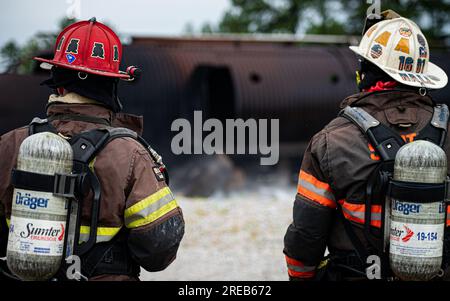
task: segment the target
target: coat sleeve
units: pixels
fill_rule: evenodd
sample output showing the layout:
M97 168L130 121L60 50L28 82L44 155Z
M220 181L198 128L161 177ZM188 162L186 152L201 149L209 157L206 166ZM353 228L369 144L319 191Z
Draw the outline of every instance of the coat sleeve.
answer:
M156 165L148 153L144 148L136 152L132 160L129 175L129 191L126 203L126 209L124 215L124 221L125 225L129 230L128 245L132 258L142 267L146 270L153 272L163 270L175 259L180 243L184 234L184 221L181 208L178 205L169 187L157 175Z
M328 170L326 139L326 134L321 132L312 139L304 155L298 181L297 192L294 203L293 214L293 221L289 226L284 238L284 252L287 264L289 278L292 280L312 279L316 274L316 270L323 258L326 246L331 223L334 217L337 206L335 197L329 183L330 182L327 176Z

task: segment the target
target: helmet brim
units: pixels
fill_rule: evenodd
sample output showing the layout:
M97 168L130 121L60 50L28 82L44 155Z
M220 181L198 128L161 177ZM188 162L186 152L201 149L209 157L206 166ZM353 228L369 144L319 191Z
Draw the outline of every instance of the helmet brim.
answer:
M448 77L443 69L432 63L428 61L428 68L427 73L420 74L412 72L399 72L398 70L377 65L374 59L365 55L365 54L360 51L359 47L355 46L348 47L355 53L360 56L376 65L387 74L396 81L409 86L418 87L424 87L430 89L441 89L445 87L448 83ZM414 81L409 77L410 80L405 80L399 73L407 74L411 74L416 76L416 78L423 75L430 79L432 83L425 81L420 82L418 81Z
M92 69L80 66L72 65L52 60L36 57L32 58L42 63L41 66L44 69L49 69L53 66L57 66L69 69L83 72L96 75L114 78L125 79L130 79L130 77L126 72L120 71L120 73L110 72L108 72Z

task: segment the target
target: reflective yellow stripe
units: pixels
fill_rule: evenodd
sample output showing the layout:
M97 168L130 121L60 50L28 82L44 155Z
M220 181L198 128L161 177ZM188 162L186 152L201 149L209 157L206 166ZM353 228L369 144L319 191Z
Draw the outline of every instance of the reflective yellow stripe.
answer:
M6 218L6 222L9 229L10 226L10 219Z
M170 188L166 187L162 189L144 199L133 205L125 210L125 218L127 218L135 214L156 202L167 195L171 194Z
M97 230L97 242L109 241L110 240L120 231L121 227L98 227ZM80 226L80 241L83 242L88 240L90 232L90 227L88 226Z
M98 227L97 230L97 235L102 236L113 236L119 232L121 228L122 227ZM88 226L80 226L80 234L89 234L90 232L90 227Z
M178 207L178 205L175 199L174 200L157 210L143 218L134 221L126 225L129 228L134 228L149 224L154 221L158 219Z

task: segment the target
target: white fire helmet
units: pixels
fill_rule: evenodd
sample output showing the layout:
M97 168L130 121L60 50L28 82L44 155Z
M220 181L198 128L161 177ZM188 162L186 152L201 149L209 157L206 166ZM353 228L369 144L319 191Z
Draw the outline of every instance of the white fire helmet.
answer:
M356 53L374 64L384 71L395 80L408 86L423 87L430 89L439 89L445 87L448 82L448 78L445 72L433 63L429 62L430 54L428 43L425 37L418 26L413 21L401 17L393 19L381 21L370 27L364 35L358 47L352 46L349 48Z

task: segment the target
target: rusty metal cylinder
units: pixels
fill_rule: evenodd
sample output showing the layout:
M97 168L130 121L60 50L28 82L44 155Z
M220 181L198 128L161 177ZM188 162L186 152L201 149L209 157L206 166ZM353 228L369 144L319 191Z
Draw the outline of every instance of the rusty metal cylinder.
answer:
M50 279L59 269L63 254L67 215L67 198L56 196L50 192L46 192L15 188L13 194L11 218L7 249L7 264L12 273L21 279L33 281ZM18 170L47 175L62 174L70 174L72 170L72 161L73 155L71 146L64 138L49 132L44 132L29 136L22 143L19 150L17 165Z
M389 256L391 269L396 276L402 280L409 281L427 281L433 278L440 272L443 253L443 240L445 224L445 205L444 201L423 200L423 202L408 202L403 200L392 198L391 203L390 233L389 244ZM398 152L395 159L393 180L398 181L416 183L440 184L445 183L447 173L447 158L445 153L439 146L427 141L420 140L404 145Z

